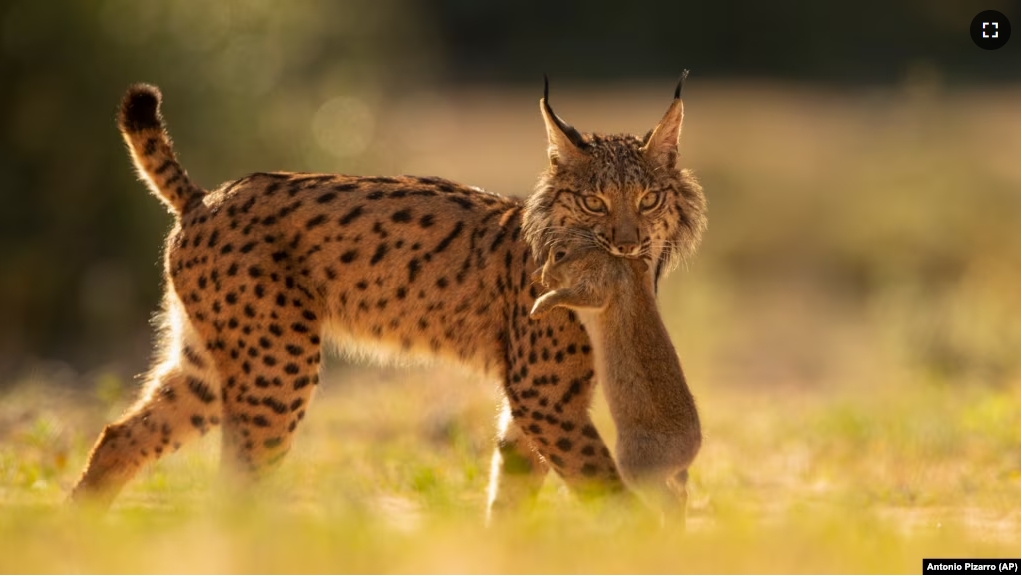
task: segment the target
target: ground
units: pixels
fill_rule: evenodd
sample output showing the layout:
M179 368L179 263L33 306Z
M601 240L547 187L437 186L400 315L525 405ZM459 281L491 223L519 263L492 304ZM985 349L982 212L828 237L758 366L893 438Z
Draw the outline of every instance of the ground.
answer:
M535 507L488 530L481 529L488 458L494 427L493 388L452 369L332 370L285 467L252 497L258 505L232 498L218 483L216 433L156 465L131 485L105 518L70 512L62 502L104 415L124 407L121 399L110 403L70 394L42 401L36 388L6 395L0 414L0 506L0 566L4 572L868 572L918 573L922 557L1017 557L1019 553L1019 399L1016 387L961 390L914 385L850 389L834 395L804 390L753 389L715 390L708 384L693 384L704 416L706 443L692 470L691 512L687 533L656 530L611 509L598 510L577 503L552 476ZM604 404L597 406L600 428L612 429Z

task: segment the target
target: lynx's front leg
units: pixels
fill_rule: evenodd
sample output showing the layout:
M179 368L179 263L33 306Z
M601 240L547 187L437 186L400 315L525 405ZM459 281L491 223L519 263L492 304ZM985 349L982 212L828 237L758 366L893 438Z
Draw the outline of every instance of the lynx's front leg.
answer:
M513 419L510 406L505 397L499 418L497 436L497 446L492 455L488 494L487 524L504 511L517 508L527 503L531 503L540 489L549 471L549 466L532 444L522 429Z
M527 329L512 335L509 344L509 371L505 384L505 392L513 421L546 462L560 475L575 493L585 496L620 491L624 489L613 459L591 419L589 411L595 383L592 349L581 325L572 313L562 309L551 310L543 322L529 320ZM525 318L529 310L523 306L516 312Z

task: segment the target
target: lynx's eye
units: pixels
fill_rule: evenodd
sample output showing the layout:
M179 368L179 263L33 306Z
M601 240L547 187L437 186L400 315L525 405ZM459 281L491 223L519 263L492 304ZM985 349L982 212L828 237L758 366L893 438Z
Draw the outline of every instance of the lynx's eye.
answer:
M607 211L605 203L600 197L593 195L583 196L582 201L583 207L587 210L593 213L604 213Z
M649 192L640 199L640 209L647 211L656 208L660 203L662 195L660 192Z

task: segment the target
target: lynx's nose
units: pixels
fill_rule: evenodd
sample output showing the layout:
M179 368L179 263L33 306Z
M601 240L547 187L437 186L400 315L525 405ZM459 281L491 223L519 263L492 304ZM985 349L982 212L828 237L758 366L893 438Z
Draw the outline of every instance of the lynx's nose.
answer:
M633 256L637 255L640 245L638 242L618 242L614 245L620 255L627 256Z
M626 256L634 256L638 254L640 243L640 235L638 225L633 216L628 214L620 214L611 231L611 242L617 252L617 255Z

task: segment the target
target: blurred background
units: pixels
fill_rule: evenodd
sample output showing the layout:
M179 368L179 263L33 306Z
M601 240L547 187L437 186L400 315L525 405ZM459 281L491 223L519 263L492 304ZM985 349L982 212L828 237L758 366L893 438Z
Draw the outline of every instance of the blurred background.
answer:
M114 124L116 106L129 83L157 83L165 95L164 113L184 166L206 188L257 170L440 175L508 195L527 196L545 162L545 133L537 109L544 72L552 78L552 102L560 115L584 131L644 133L662 116L681 69L689 68L681 162L700 176L710 204L710 227L699 255L669 279L662 296L664 313L687 367L709 386L829 386L892 371L943 385L1018 386L1020 344L1020 61L1016 36L1001 51L981 51L968 37L969 22L981 9L998 9L1019 27L1019 3L934 0L831 2L683 2L400 0L64 1L4 0L0 13L0 389L40 380L91 389L106 382L128 382L147 367L153 334L149 322L160 296L162 241L172 219L136 179Z
M250 0L0 0L0 573L329 572L917 573L920 557L1018 557L1020 526L1020 97L1019 2L973 0L706 1ZM259 497L259 515L209 521L204 514L226 493L215 490L219 434L158 462L128 486L109 521L80 523L59 512L98 432L131 404L152 352L151 318L162 293L162 243L173 219L137 179L114 123L118 103L131 82L157 83L178 155L197 183L209 188L252 172L273 170L438 175L508 195L527 197L546 164L546 136L537 106L546 72L556 112L583 131L646 133L664 114L681 70L688 68L681 164L697 172L709 202L709 228L697 255L660 285L661 309L697 401L706 440L691 473L687 538L608 529L606 516L580 523L554 477L544 485L539 520L507 526L503 538L479 529L495 426L496 386L450 367L366 367L333 357L293 452L269 488L283 510ZM981 50L968 37L973 16L990 8L1008 15L1016 34L1000 51ZM599 395L593 418L610 444L612 421Z

